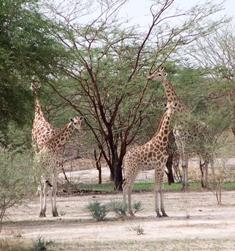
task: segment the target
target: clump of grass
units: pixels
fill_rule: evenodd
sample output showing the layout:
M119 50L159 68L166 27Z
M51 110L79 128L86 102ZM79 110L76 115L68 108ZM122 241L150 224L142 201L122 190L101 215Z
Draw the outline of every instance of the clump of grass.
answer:
M33 249L31 250L36 251L40 251L47 250L47 247L55 242L51 241L46 241L43 236L39 236L37 240L35 240L33 244Z
M101 205L101 203L97 201L93 201L95 202L91 202L86 205L85 210L88 210L91 214L93 218L99 221L105 220L104 219L106 216L108 212L108 210L106 206L107 205Z
M137 235L141 235L144 234L144 230L143 227L142 227L139 225L135 226L131 226L130 229L130 230L134 230L137 234Z
M109 201L108 207L110 212L114 212L117 216L122 216L126 214L126 209L123 209L122 206L122 202L113 200L110 203Z
M143 210L142 206L142 202L138 201L139 202L134 202L134 204L132 206L133 210L134 208L134 213L138 212Z
M0 250L3 251L32 251L32 250L28 243L19 239L15 240L11 238L7 238L5 239L1 239L0 242Z
M114 201L109 202L109 203L101 205L103 204L99 203L101 202L95 201L87 204L84 209L85 211L89 211L92 217L97 220L100 221L104 220L108 212L113 212L118 216L122 216L126 215L126 209L123 209L122 206L122 202ZM134 213L135 213L142 210L142 203L140 202L135 202L133 205Z

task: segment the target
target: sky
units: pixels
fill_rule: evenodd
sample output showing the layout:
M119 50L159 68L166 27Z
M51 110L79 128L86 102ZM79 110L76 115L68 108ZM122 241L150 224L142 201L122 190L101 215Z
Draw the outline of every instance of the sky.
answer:
M123 8L121 12L122 17L127 15L130 19L131 17L134 24L139 24L140 26L144 26L148 24L148 20L152 20L149 14L149 8L151 4L151 1L147 0L129 0L129 2L125 5L125 9ZM202 1L196 0L175 0L175 4L176 4L182 9L186 10L195 5L199 3L202 4L208 2L205 0L200 0ZM223 16L225 13L229 16L235 16L235 0L227 0L224 5L225 9L226 10L220 11L222 12L217 13L218 17ZM222 2L222 0L214 0L213 2L214 4L218 4Z

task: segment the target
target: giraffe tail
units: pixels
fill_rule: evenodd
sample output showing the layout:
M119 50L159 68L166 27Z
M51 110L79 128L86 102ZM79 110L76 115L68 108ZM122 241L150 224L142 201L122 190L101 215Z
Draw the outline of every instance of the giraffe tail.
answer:
M48 186L53 187L51 183L47 180L45 182Z

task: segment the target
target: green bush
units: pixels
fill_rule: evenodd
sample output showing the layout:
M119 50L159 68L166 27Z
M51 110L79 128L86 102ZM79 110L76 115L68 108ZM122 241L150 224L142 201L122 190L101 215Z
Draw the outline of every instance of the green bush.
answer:
M0 233L2 228L2 222L6 212L10 207L17 206L25 202L36 190L36 185L33 178L33 168L32 163L28 154L14 154L4 149L0 149L0 164L1 162L0 169Z
M106 205L101 205L101 203L97 201L93 201L95 202L91 202L86 205L85 209L89 211L94 219L98 220L99 221L104 220L104 219L106 216L108 212Z
M54 243L53 241L46 241L43 236L39 236L37 240L35 241L34 241L33 245L33 249L31 250L36 251L38 251L47 250L47 246L48 246Z

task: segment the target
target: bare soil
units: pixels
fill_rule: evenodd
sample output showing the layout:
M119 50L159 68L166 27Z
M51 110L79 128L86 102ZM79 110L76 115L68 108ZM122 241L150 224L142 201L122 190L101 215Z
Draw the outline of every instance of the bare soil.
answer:
M154 192L132 193L133 202L141 201L143 210L136 213L136 218L118 218L111 213L107 215L106 220L98 222L93 219L89 212L85 212L84 208L88 203L96 200L102 203L107 203L114 200L122 201L122 193L99 195L95 194L71 196L59 196L57 202L60 217L54 219L50 213L51 208L48 200L47 218L38 218L39 204L39 198L37 197L25 205L12 209L8 211L8 218L4 221L2 233L0 235L0 239L16 239L22 241L34 241L41 237L48 241L54 241L55 244L46 250L64 250L68 251L83 250L129 250L208 250L234 250L235 242L235 191L223 191L222 196L222 205L218 205L215 196L212 192L205 191L193 192L165 192L165 208L169 217L157 218L154 209ZM143 234L138 234L139 230L143 230Z

